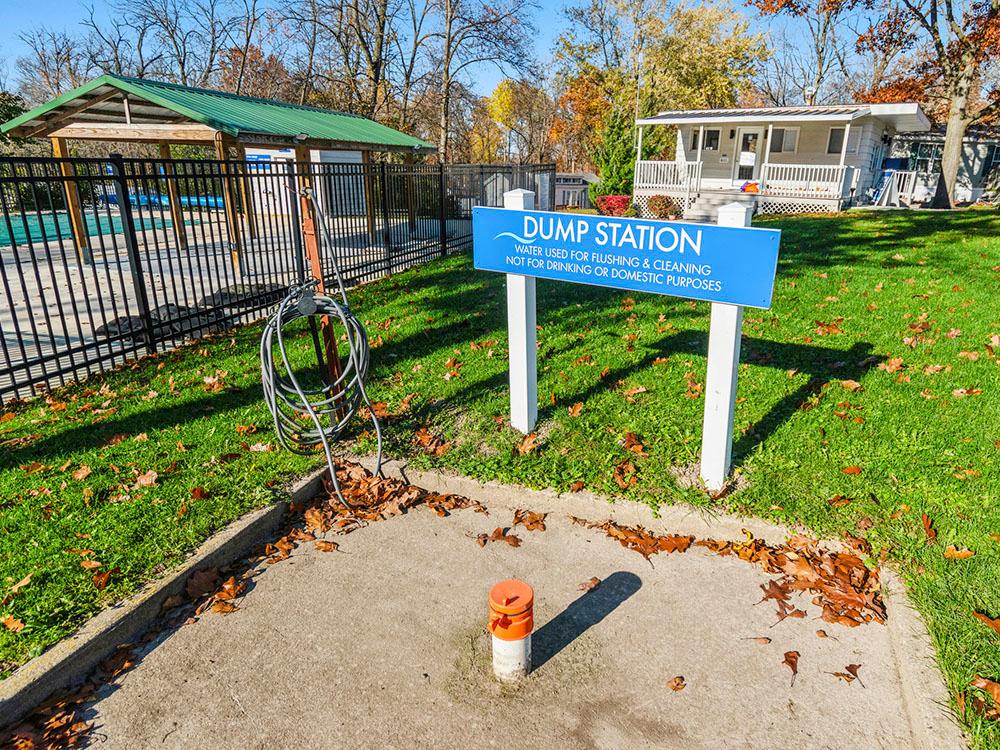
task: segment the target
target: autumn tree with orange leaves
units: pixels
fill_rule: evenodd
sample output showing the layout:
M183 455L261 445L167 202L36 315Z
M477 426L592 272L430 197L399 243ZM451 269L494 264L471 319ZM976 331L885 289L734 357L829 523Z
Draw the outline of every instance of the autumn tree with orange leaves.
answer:
M985 67L1000 56L1000 0L906 0L880 7L871 0L819 0L821 9L828 13L839 13L845 10L860 9L877 14L875 20L857 36L857 51L869 53L876 60L886 60L911 46L915 52L905 69L882 80L875 76L869 88L858 92L858 99L877 102L918 101L927 103L929 111L945 125L945 139L942 155L942 174L950 205L954 205L958 171L961 163L963 138L970 125L997 117L1000 113L1000 89L984 84ZM749 0L764 14L799 16L814 10L801 0ZM887 70L875 71L886 76Z

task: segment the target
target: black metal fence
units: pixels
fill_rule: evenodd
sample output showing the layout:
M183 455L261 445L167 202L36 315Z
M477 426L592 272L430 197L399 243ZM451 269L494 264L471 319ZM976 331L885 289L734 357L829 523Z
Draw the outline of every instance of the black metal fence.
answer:
M290 161L230 161L125 159L114 156L98 159L0 158L0 404L116 366L130 359L262 317L292 283L307 274L297 187L309 183L317 200L317 230L324 275L331 282L335 257L346 283L353 286L471 246L471 210L476 205L501 206L503 192L520 187L535 190L541 210L554 207L555 165L402 165L382 163L312 163L305 167Z

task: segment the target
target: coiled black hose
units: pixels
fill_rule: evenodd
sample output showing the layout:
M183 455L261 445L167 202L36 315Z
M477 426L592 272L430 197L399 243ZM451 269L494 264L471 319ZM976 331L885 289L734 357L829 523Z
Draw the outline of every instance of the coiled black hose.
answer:
M349 308L345 289L334 256L333 264L340 300L318 293L319 280L312 279L290 287L288 293L265 325L260 344L260 362L264 399L272 415L277 436L281 445L294 453L309 454L322 447L336 495L345 508L351 507L342 494L337 477L330 442L338 439L363 403L367 407L375 432L377 444L375 473L381 474L382 448L381 428L365 389L370 353L365 329ZM285 340L285 328L295 321L308 318L320 373L325 375L326 367L316 325L317 320L325 317L334 330L338 320L345 336L331 334L333 350L338 339L346 339L347 359L341 361L341 371L334 381L325 376L321 388L307 388L300 381L289 358ZM329 247L333 247L321 211L315 206ZM315 203L311 191L306 189L301 193ZM327 356L338 356L337 351L329 351Z

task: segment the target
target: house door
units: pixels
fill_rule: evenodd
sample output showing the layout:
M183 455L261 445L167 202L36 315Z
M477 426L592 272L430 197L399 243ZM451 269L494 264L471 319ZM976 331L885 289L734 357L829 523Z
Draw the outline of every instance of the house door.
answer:
M759 179L761 158L761 149L763 138L763 128L741 128L737 131L736 153L734 155L734 166L733 181L734 185L741 185L745 182Z

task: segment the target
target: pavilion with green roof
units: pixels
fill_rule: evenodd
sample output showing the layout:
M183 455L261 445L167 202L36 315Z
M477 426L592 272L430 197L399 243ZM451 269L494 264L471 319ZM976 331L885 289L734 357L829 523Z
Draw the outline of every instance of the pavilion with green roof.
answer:
M64 94L0 126L0 131L16 137L78 139L150 143L223 144L237 146L303 146L313 149L419 153L429 153L435 150L432 144L357 115L218 91L107 74Z
M360 151L363 163L369 161L371 152L397 152L408 156L435 152L432 144L361 116L306 106L163 82L105 74L1 125L0 132L23 138L50 138L56 158L69 157L68 140L158 144L161 158L170 160L170 146L177 143L214 147L216 158L225 161L234 149L238 158L245 159L247 147L281 148L294 147L296 163L309 163L311 149ZM75 185L66 181L66 201L79 253L85 258L88 239ZM241 229L234 202L229 194L229 180L224 181L227 221L235 266L238 262ZM171 181L170 212L180 211L175 182ZM61 166L64 176L73 176L73 165L65 161ZM186 245L180 214L173 217L182 234L178 241ZM301 169L300 179L309 180L309 169Z

